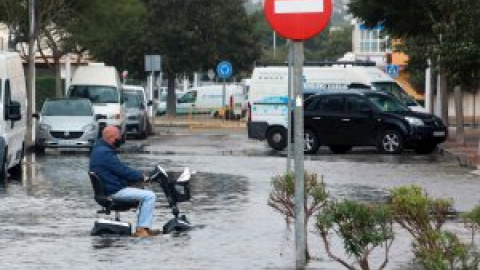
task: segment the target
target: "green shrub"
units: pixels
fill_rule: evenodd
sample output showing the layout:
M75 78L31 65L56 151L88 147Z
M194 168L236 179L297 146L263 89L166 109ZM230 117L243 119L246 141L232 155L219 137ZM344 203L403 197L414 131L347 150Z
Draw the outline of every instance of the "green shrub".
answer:
M449 199L433 199L428 196L420 186L413 185L394 188L391 192L391 202L390 204L395 221L412 235L413 239L413 250L417 262L426 270L478 270L480 257L474 244L473 239L480 217L480 210L476 209L465 216L465 224L472 224L472 240L467 244L462 241L453 233L443 230L443 226L455 211L453 209L453 201Z
M348 269L353 270L357 269L355 263L363 270L371 270L369 256L374 249L382 247L385 251L385 257L378 269L384 269L388 262L389 251L394 239L393 226L393 221L389 209L384 204L371 205L345 200L345 201L329 203L317 217L317 221L316 225L320 232L324 245L326 251L329 257L341 264ZM346 260L334 254L331 250L328 236L329 232L333 232L343 240L344 249L349 257L354 258L354 262L350 263Z
M295 178L293 172L289 172L283 175L279 175L272 178L272 183L273 189L269 195L268 204L270 206L285 216L287 222L295 217L294 205L295 197ZM318 181L316 174L305 171L304 175L305 191L305 222L307 223L310 217L321 209L325 205L328 195L323 181Z

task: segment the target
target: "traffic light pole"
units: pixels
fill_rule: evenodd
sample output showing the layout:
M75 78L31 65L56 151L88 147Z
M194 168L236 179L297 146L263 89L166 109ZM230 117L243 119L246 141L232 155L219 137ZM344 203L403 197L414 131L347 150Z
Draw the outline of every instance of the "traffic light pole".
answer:
M307 248L306 237L305 210L304 206L305 202L304 165L304 134L303 111L303 42L299 41L294 41L293 46L294 61L293 68L293 77L295 105L294 112L294 130L295 134L294 141L294 151L295 191L295 200L294 204L295 214L295 235L296 257L296 265L298 269L305 267L306 263L306 246Z

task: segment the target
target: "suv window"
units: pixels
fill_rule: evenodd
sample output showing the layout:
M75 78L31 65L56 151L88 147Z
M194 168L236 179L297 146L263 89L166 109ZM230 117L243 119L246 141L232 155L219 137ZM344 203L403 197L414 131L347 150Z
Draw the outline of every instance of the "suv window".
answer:
M407 107L401 103L395 98L391 96L387 95L374 94L370 94L366 96L378 109L384 112L407 111L409 111L408 107Z
M360 113L364 111L367 109L371 108L368 102L364 99L360 97L356 96L349 96L348 98L347 96L345 103L346 107L346 111L350 113Z
M407 106L417 106L418 104L415 100L404 91L398 84L390 82L377 82L372 85L377 89L381 91L392 95L397 98L404 104Z
M337 96L323 96L325 97L318 98L317 102L312 102L309 107L309 110L318 112L339 113L344 111L344 101L343 97Z

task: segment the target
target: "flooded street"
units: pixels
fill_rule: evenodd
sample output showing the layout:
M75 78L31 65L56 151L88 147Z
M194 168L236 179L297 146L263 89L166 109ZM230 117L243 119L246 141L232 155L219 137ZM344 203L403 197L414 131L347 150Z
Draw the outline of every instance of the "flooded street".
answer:
M195 226L194 230L178 236L166 235L144 239L129 237L91 237L90 232L99 207L93 199L93 193L88 176L88 152L69 152L49 151L43 156L32 155L27 158L23 176L10 181L0 189L0 264L2 269L133 269L137 270L156 269L295 269L295 251L293 229L286 226L284 218L267 205L271 177L283 173L286 167L285 153L272 153L262 142L248 141L244 130L215 131L173 129L169 131L161 131L147 141L130 140L122 156L128 163L145 171L150 170L157 163L173 174L178 174L187 166L197 171L192 180L192 201L178 205L180 209ZM334 197L368 201L383 200L391 187L414 183L422 185L431 196L451 197L459 211L466 211L479 203L480 177L470 173L471 169L459 167L457 161L451 157L438 154L423 156L407 152L399 156L378 155L373 149L361 149L345 155L334 155L323 148L318 155L306 156L305 169L323 176L329 191ZM343 269L326 257L320 237L316 235L312 219L309 228L309 249L314 258L306 269ZM410 243L406 233L400 230L392 249L391 259L387 269L408 269L411 260ZM158 194L155 227L160 228L171 216L161 189L153 184L149 187ZM135 221L135 212L122 214L123 221ZM340 250L337 242L336 251Z

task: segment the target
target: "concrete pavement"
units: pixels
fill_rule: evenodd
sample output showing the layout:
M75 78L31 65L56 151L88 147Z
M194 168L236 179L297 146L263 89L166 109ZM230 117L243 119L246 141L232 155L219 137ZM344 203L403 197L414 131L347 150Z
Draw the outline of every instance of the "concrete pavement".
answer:
M480 139L480 128L473 128L465 127L465 138L464 143L458 142L456 138L456 128L449 128L449 136L446 142L438 146L440 149L449 154L456 156L461 166L471 167L475 169L480 170L480 149L479 145Z

